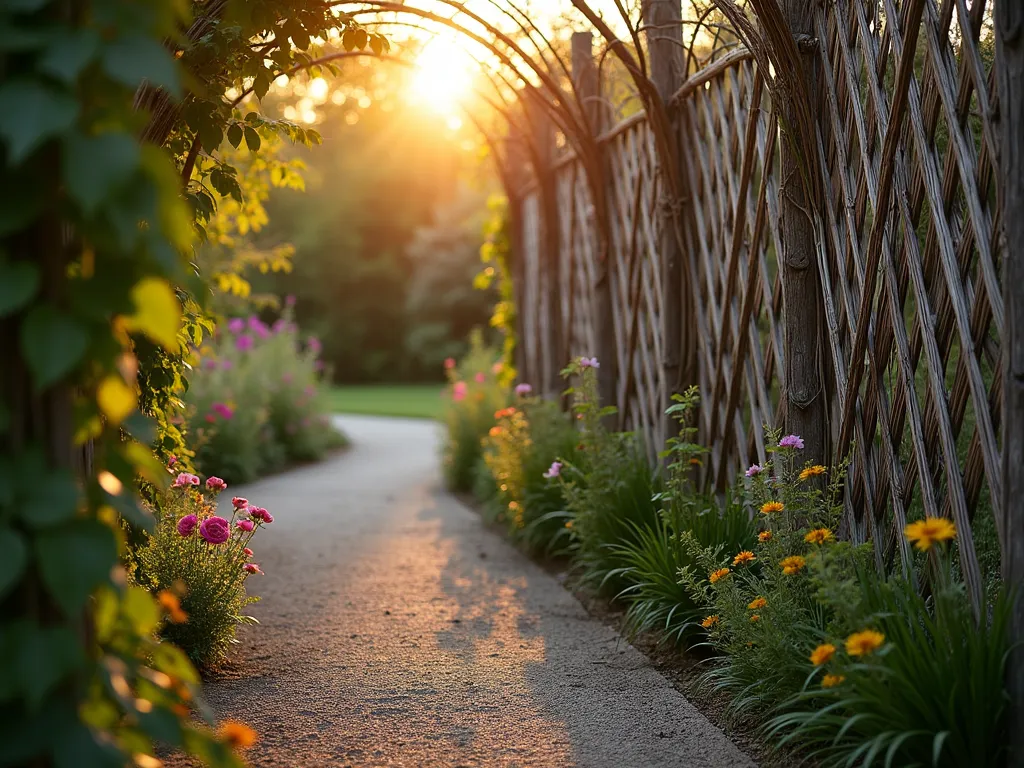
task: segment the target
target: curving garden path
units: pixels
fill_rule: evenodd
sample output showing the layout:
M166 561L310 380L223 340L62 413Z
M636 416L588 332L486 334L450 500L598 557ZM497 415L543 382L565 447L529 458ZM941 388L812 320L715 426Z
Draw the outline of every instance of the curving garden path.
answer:
M560 583L483 526L478 516L440 488L439 427L431 422L346 416L338 420L354 447L331 460L229 491L270 509L276 520L256 543L256 558L268 574L248 582L263 600L251 608L262 626L244 629L227 675L206 686L206 696L217 715L245 720L260 732L260 741L248 754L253 765L298 768L329 766L481 766L630 768L754 766L753 762L688 703L645 657L589 616Z

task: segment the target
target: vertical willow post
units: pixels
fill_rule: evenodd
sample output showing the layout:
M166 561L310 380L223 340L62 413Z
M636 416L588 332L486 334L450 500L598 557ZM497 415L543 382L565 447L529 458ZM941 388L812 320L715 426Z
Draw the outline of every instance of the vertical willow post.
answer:
M1024 767L1024 594L1024 505L1021 500L1024 496L1024 7L1019 0L996 0L996 63L999 94L999 118L1001 133L1000 186L1005 243L1002 281L1005 316L1002 337L1003 369L1003 411L1002 468L1004 487L1002 502L1003 530L1002 565L1005 584L1017 587L1016 604L1011 624L1011 641L1018 643L1009 660L1007 682L1012 708L1009 727L1010 739L1008 765L1014 768Z
M534 373L543 394L550 399L558 399L563 388L560 373L566 361L561 358L564 352L561 288L559 213L554 165L556 136L554 124L545 104L541 103L542 95L535 90L530 90L524 94L524 104L532 133L533 161L538 187L539 212L538 261L540 272L538 280L542 311L537 324L541 330L540 347L540 370Z
M593 284L590 288L593 301L596 347L590 354L598 357L600 361L599 391L602 403L608 405L617 405L618 361L612 300L612 260L615 256L609 241L607 226L599 226L598 217L607 217L605 201L594 199L589 215L593 218L585 223L593 231L597 254ZM609 125L608 111L601 97L599 75L593 57L591 32L574 32L571 39L571 67L575 89L581 104L588 129L593 137L598 137ZM609 419L611 429L620 424L624 414L619 414L619 419ZM602 177L607 172L602 151ZM603 182L599 194L605 194ZM578 271L583 265L576 265Z
M780 104L780 167L781 173L780 206L781 268L783 300L784 354L783 388L786 430L801 436L805 442L804 458L815 463L828 463L830 459L827 411L825 325L816 254L816 237L811 216L815 206L811 159L817 148L802 145L799 127L800 113L796 99L817 97L817 42L813 36L814 0L783 0L782 8L801 56L804 80L808 87L805 94L795 87L778 89L784 96Z
M683 327L687 320L684 314L684 258L676 228L680 225L679 209L683 201L674 196L676 191L668 182L663 168L660 208L659 243L663 273L662 290L663 374L666 397L697 381L695 359L689 352L697 348L692 344L685 344L688 353L684 354L684 334L696 334L696 327ZM662 102L667 105L685 80L685 61L682 34L682 0L642 0L642 12L648 49L650 78ZM658 444L671 434L671 419L665 417ZM675 162L682 156L675 145L670 157L662 157L660 162ZM681 169L672 169L673 174Z
M514 352L514 363L520 381L533 381L536 377L530 362L532 355L528 353L527 345L532 343L524 333L524 312L526 305L524 298L524 281L525 255L523 239L523 220L522 209L523 191L528 183L524 172L528 164L527 140L517 122L510 124L505 159L507 166L505 176L509 182L509 187L506 191L508 200L509 252L507 262L513 289L513 299L516 309L515 333L517 341Z

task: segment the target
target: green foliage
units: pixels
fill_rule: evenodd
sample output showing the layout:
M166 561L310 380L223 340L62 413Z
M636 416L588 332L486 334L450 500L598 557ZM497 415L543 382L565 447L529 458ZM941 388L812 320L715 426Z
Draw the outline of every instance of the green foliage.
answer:
M474 286L481 290L489 290L496 285L499 299L494 305L489 324L501 334L503 359L510 383L515 378L514 363L514 354L517 341L515 332L517 320L513 280L509 262L510 248L508 200L504 197L494 196L488 202L489 218L484 229L485 241L480 249L480 261L485 265L474 280Z
M481 459L483 441L495 422L494 412L506 406L510 398L509 388L502 382L503 367L498 354L484 344L482 334L478 331L471 335L470 350L464 359L457 363L453 360L446 363L450 387L450 401L445 410L444 419L447 431L443 454L443 469L446 483L449 488L460 491L472 491L477 466Z
M176 607L161 626L160 636L184 650L194 663L202 667L211 667L225 658L239 623L255 623L255 619L243 614L245 607L258 599L246 595L245 581L255 572L252 556L244 550L251 547L253 537L266 524L260 514L253 516L233 505L229 522L231 535L224 543L210 543L200 535L202 522L217 517L217 486L209 490L210 498L189 483L174 486L161 496L156 528L134 555L137 566L132 575L135 582ZM194 516L193 525L179 529L182 519ZM253 530L245 531L235 523L250 520Z
M290 308L271 328L255 316L230 320L217 337L202 347L200 365L193 375L187 398L190 433L194 439L196 465L205 473L214 473L231 482L244 482L290 463L318 459L343 441L331 424L329 394L320 381L319 341L312 337L303 340L291 317Z

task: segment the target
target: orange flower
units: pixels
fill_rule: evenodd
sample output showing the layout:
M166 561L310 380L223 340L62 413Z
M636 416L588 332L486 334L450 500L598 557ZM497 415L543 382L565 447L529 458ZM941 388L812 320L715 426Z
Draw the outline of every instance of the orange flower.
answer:
M221 724L218 732L221 739L234 749L244 749L252 746L257 740L257 735L255 731L248 726L240 722L232 720L228 720Z
M834 536L831 530L824 528L820 528L809 531L804 537L804 541L808 543L818 544L822 544L828 541L834 540Z
M689 464L693 466L702 466L702 462L699 458L693 457L692 456L689 460Z
M823 665L832 659L836 651L835 646L829 643L825 643L817 646L810 656L810 662L816 666Z
M867 629L851 634L846 641L846 652L851 656L860 656L869 655L879 648L884 644L885 638L884 634L874 630Z
M503 431L501 427L495 426L490 428L489 432L489 436L493 437L497 437L501 435Z
M180 601L178 597L174 592L165 589L158 593L157 598L160 604L168 614L171 622L176 623L185 623L188 619L188 615L180 606Z
M730 573L730 568L721 568L709 574L709 579L710 583L715 583L726 576Z
M759 533L758 538L760 543L766 543L772 539L772 533L770 530L766 530Z
M956 528L953 522L945 518L937 517L926 517L925 519L908 524L904 531L907 538L921 551L927 551L935 543L952 539L956 537Z
M753 614L750 618L750 622L753 623L760 621L761 617L757 614Z
M760 508L760 512L763 514L768 515L779 512L782 512L785 508L783 503L778 501L767 501Z
M823 688L831 688L839 685L846 680L844 675L827 674L823 676L821 684Z
M573 527L573 520L569 520L565 522L564 527L571 530Z
M742 551L736 555L733 561L733 565L736 566L748 564L756 559L755 555L750 551Z
M795 555L784 558L780 563L784 574L789 575L793 575L799 572L806 564L805 557Z
M701 626L706 629L710 629L716 626L720 623L720 617L717 615L710 615L701 622Z
M756 610L765 607L767 604L767 600L763 597L759 596L749 603L747 607L751 610Z
M799 480L804 481L810 478L824 474L826 471L826 467L819 465L813 465L806 468L799 473Z

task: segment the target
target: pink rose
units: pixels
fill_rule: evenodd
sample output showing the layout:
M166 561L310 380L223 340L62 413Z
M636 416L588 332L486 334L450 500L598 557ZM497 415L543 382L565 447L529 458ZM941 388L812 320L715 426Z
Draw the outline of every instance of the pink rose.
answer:
M264 574L256 563L247 563L243 565L243 569L247 572L251 574Z
M251 518L268 524L273 522L274 519L270 513L264 508L260 507L250 507L248 511Z
M232 497L232 503L233 507L237 510L245 509L248 505L248 500L243 497Z
M483 384L486 379L485 375L481 372L475 373L474 380L478 383Z
M188 514L180 519L177 524L177 532L183 537L187 537L191 535L198 523L198 517L194 514Z
M445 369L450 370L455 368L456 363L455 358L449 357L445 359L444 364Z
M236 522L236 527L241 530L247 532L252 532L254 529L254 524L252 520L246 519L241 519Z
M465 382L458 381L453 386L453 390L452 397L455 402L460 402L466 397L468 388Z
M178 474L173 484L173 487L199 486L200 482L198 477L189 473L183 472Z
M247 557L251 557L253 554L253 550L247 547L246 547L242 549L244 553Z
M215 493L222 491L227 488L226 482L222 479L215 476L210 476L205 483L207 489Z
M213 516L202 521L199 527L200 536L209 543L214 545L221 544L227 541L230 536L230 527L227 520L218 516Z

